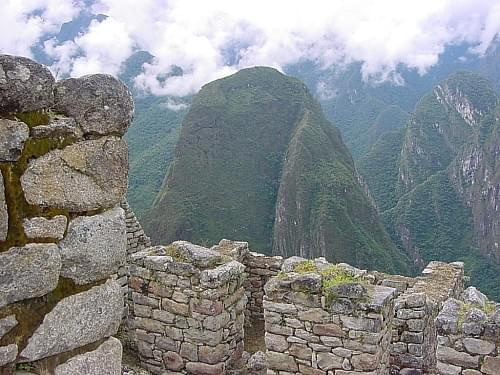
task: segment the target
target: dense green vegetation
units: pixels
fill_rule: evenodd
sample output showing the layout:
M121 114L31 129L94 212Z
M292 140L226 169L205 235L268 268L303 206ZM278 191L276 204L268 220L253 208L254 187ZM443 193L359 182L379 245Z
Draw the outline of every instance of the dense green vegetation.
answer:
M483 228L494 227L497 220L492 198L484 195L483 184L496 185L499 180L498 174L490 172L498 170L493 144L497 144L498 131L495 110L498 100L488 81L474 73L460 72L451 76L421 99L403 131L387 133L379 138L369 153L359 160L358 166L377 203L394 242L406 251L419 269L432 260L454 261L461 260L465 262L467 274L471 277L471 282L480 287L497 300L500 296L500 266L496 263L491 238L495 236ZM483 155L475 165L468 161L475 159L480 149Z
M205 85L195 98L183 123L180 136L168 174L151 210L144 216L144 226L155 242L167 243L179 239L211 244L225 237L249 241L253 249L269 253L273 248L276 253L287 254L294 249L306 256L323 255L332 260L345 261L358 265L393 271L406 270L404 258L392 244L377 214L357 180L352 159L336 128L324 118L320 107L301 82L269 68L245 69L234 75Z
M404 133L403 129L386 133L380 137L378 141L373 146L369 153L360 158L357 164L358 169L364 180L367 184L373 197L377 203L379 210L383 212L396 205L397 201L396 188L398 184L400 157Z

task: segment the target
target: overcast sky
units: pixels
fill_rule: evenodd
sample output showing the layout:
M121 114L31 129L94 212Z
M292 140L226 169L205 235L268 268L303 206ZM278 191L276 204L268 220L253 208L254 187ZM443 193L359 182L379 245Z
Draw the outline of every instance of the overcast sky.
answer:
M468 42L475 46L474 53L482 54L500 29L500 0L286 0L85 0L2 0L0 19L0 52L27 56L31 56L31 47L49 34L58 33L62 23L69 21L85 9L109 16L101 22L93 21L88 30L74 40L60 44L50 38L44 43L45 52L57 60L52 71L75 76L100 72L116 74L124 60L137 50L147 50L157 57L153 64L145 66L145 72L136 78L136 85L157 94L184 95L196 92L205 83L232 73L241 68L256 65L280 67L306 59L315 60L324 67L354 61L362 61L364 77L389 78L399 63L423 73L438 60L446 45ZM172 65L180 66L185 74L181 77L158 79L170 71Z

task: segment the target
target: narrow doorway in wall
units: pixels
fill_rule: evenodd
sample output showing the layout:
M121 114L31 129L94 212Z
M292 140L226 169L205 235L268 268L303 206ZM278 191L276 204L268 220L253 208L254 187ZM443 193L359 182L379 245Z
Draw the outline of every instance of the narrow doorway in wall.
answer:
M252 354L258 351L266 352L265 339L265 325L263 320L252 319L250 324L244 326L244 330L245 336L244 340L245 350Z

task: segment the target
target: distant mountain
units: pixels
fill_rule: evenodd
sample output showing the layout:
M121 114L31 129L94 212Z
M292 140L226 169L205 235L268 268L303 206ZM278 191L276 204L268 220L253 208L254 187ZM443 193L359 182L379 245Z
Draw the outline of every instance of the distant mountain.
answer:
M394 240L405 249L417 267L421 267L431 260L464 260L475 283L482 286L498 299L500 295L500 218L497 211L500 204L500 184L499 99L490 82L477 74L468 72L458 72L439 84L419 101L404 130L385 134L375 144L369 153L359 160L358 167L382 212L387 228L392 232Z
M205 85L195 97L182 125L180 137L175 150L175 157L152 208L144 217L144 227L155 242L164 243L180 239L203 243L214 243L224 236L249 241L253 249L284 255L324 256L333 261L344 261L361 266L394 271L406 271L405 260L391 242L381 223L375 208L359 183L352 159L341 139L339 131L325 118L319 104L313 98L304 84L273 69L261 67L246 69L226 78Z

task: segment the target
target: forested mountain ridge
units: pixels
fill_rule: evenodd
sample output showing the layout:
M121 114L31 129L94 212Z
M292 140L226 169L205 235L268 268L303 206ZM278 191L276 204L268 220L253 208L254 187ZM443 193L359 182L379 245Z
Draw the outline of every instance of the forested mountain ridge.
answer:
M206 85L195 97L183 123L173 162L152 208L144 218L144 227L156 242L167 243L173 240L182 239L203 243L212 243L222 237L234 237L249 241L253 248L284 255L325 256L334 261L347 261L361 266L389 270L406 271L405 258L397 250L386 233L375 209L358 181L353 161L336 128L326 120L317 101L313 98L304 84L273 69L260 67L243 70L233 75Z
M498 296L500 292L498 273L500 269L498 260L499 218L498 214L500 185L499 168L498 98L489 81L474 73L460 72L449 77L421 99L403 131L385 134L358 163L358 168L369 186L381 210L387 229L393 234L393 239L405 249L417 267L421 267L430 260L464 260L474 282L484 286L493 295Z

